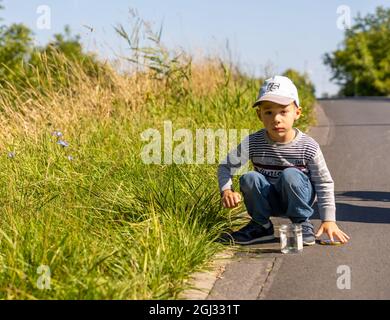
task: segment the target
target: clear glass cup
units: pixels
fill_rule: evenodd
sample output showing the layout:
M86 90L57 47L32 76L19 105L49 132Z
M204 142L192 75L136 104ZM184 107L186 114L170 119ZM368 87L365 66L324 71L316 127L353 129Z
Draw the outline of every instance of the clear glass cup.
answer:
M285 254L288 253L298 253L302 252L303 248L302 228L300 224L284 224L286 225L281 225L279 229L280 235L281 252Z

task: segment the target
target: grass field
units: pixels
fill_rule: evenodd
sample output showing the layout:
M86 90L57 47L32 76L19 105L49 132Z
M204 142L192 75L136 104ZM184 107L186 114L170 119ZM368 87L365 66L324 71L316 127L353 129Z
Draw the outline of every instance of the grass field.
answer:
M108 65L91 77L81 64L68 61L59 54L55 64L45 63L45 57L41 57L45 68L37 71L34 83L26 78L21 84L7 83L0 90L0 145L2 151L0 165L1 184L0 195L1 206L0 221L0 299L175 299L185 287L184 282L191 273L200 268L224 247L215 241L222 231L236 227L240 222L236 214L244 210L242 206L231 211L221 208L216 176L217 162L209 164L144 164L140 155L146 142L141 139L142 132L151 127L163 132L164 121L171 121L173 130L184 128L195 134L196 129L246 129L253 132L263 127L251 107L262 79L252 79L240 73L235 67L216 58L170 60L163 69L143 69L134 74L118 73ZM305 114L295 125L305 131L312 120L313 96L302 96Z

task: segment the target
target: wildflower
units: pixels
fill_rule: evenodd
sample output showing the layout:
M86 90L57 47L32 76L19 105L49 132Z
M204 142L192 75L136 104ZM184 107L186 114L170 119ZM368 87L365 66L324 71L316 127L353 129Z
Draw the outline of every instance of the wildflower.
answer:
M52 131L52 136L61 137L63 136L62 132L58 131L54 131L53 133Z
M14 158L16 154L16 153L12 151L13 152L9 152L8 154L8 158Z
M69 143L63 140L58 140L57 144L61 145L63 147L68 147L69 145Z
M70 155L67 156L67 157L69 161L71 161L75 159Z

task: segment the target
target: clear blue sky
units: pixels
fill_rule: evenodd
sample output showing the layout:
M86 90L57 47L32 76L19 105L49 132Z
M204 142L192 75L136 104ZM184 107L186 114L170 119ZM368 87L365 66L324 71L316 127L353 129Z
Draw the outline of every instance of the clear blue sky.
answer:
M144 20L149 21L157 28L163 23L162 41L169 47L181 47L193 53L201 49L204 53L223 52L228 39L234 61L240 64L244 70L254 75L262 75L266 65L272 64L274 73L280 73L289 67L302 71L307 71L315 85L319 97L324 91L332 94L337 91L337 87L329 81L330 72L322 63L322 54L335 50L343 38L343 31L338 29L336 24L339 16L336 11L340 5L350 6L352 19L359 12L364 15L373 12L378 5L390 7L390 0L345 0L311 1L307 0L289 1L277 0L267 1L243 0L239 1L227 0L113 0L109 1L75 0L64 1L60 0L3 0L5 9L1 14L5 23L22 22L33 30L39 44L45 44L54 33L62 32L64 25L68 24L73 32L81 35L85 47L89 50L98 51L102 57L113 57L113 52L120 53L126 52L126 43L116 35L113 27L118 24L129 25L129 8L136 9ZM38 30L36 22L39 16L36 9L41 5L48 5L51 10L51 30ZM92 33L83 24L94 28Z

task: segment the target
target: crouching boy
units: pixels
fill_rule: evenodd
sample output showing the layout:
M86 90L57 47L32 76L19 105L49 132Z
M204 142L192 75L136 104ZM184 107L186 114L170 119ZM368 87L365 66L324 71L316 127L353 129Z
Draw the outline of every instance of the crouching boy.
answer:
M235 243L244 245L262 242L274 239L274 228L269 216L286 216L294 223L302 224L303 245L314 245L316 238L325 232L333 242L336 236L342 243L348 242L349 236L337 227L336 223L334 189L334 183L327 166L319 145L315 140L298 129L293 127L295 121L300 117L302 110L299 100L297 88L289 78L282 76L275 76L265 81L253 106L256 110L258 118L264 123L264 128L246 137L226 158L218 167L218 181L223 205L228 208L236 207L241 200L241 194L232 190L232 178L235 171L250 159L255 169L243 175L239 179L240 190L248 213L251 217L251 221L241 229L230 234ZM314 212L313 205L316 198L322 223L315 235L313 224L309 220Z

